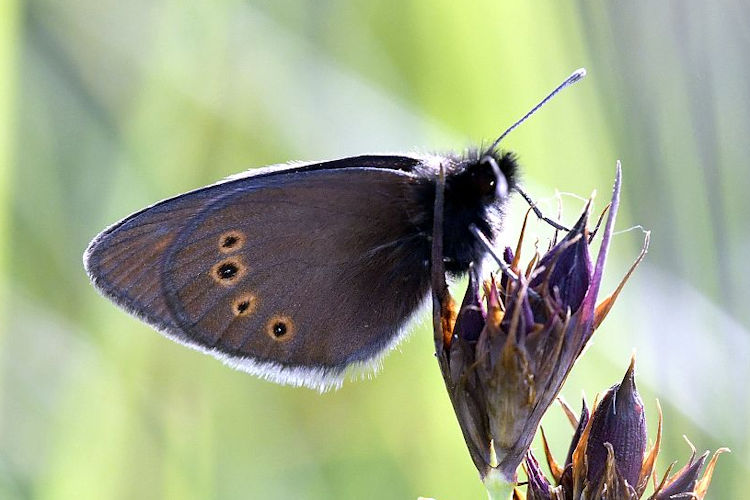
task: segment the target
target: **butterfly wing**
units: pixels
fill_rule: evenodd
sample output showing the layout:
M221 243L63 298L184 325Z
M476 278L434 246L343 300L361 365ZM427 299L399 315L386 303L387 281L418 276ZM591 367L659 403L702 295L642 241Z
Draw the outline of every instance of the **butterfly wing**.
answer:
M428 291L427 261L429 254L430 200L432 183L408 171L373 167L315 169L303 167L230 181L167 200L130 217L102 233L91 245L86 258L88 274L105 295L173 338L225 360L242 369L281 382L323 387L338 382L345 367L369 361L395 343L406 321Z

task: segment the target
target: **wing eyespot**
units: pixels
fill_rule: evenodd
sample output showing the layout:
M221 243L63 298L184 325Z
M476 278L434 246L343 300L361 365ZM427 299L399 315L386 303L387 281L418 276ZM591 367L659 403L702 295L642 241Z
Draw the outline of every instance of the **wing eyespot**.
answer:
M237 259L228 259L219 262L212 267L211 274L212 278L219 284L226 286L231 286L237 283L244 275L246 271L246 267Z
M253 294L248 292L239 296L233 301L232 306L233 314L237 317L244 317L253 314L257 308L257 297Z
M245 239L243 233L239 231L234 230L223 233L218 240L218 245L220 253L230 253L239 250L244 246Z
M271 318L266 324L266 333L274 340L278 342L284 342L289 340L295 335L295 329L294 322L288 316L276 315Z

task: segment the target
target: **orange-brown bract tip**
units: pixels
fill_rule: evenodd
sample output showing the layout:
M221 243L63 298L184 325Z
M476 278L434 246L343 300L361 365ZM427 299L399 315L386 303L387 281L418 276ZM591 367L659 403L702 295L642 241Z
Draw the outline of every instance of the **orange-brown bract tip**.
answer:
M731 449L724 447L717 449L705 470L703 477L697 482L694 493L701 499L705 496L708 488L712 480L713 475L719 456L724 453L731 453Z
M559 483L562 477L564 469L558 463L555 459L551 451L546 435L542 426L540 426L540 431L546 460L551 473L556 482Z
M522 247L529 217L530 213L533 211L530 207L526 212L523 222L519 237L517 241L516 250L512 260L510 264L511 269L515 271L518 269L520 260Z
M637 485L634 485L639 496L643 494L649 482L649 478L653 476L655 481L656 479L653 473L658 455L660 450L662 435L662 422L663 416L661 407L657 398L656 402L658 414L657 434L653 445L648 451L643 461L643 464Z
M501 309L501 301L499 296L497 283L493 274L490 280L490 284L487 296L488 309Z
M443 341L446 348L450 347L457 315L455 301L449 295L445 298L441 313L441 319L443 335Z
M572 427L575 429L578 425L578 418L572 408L563 397L559 396L557 400L561 406ZM585 407L585 399L583 404Z
M595 328L597 328L609 313L626 282L628 281L635 270L647 254L650 242L650 231L646 231L645 233L643 245L639 254L629 269L612 294L597 305L595 312Z

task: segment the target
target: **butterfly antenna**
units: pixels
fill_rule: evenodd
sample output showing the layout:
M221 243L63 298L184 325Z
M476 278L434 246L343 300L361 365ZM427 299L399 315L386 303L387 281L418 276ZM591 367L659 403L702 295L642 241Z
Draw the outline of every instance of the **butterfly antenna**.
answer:
M564 81L542 100L522 117L513 124L494 141L488 151L493 151L503 138L525 121L549 101L557 94L565 88L577 82L586 76L586 71L583 67L574 72Z

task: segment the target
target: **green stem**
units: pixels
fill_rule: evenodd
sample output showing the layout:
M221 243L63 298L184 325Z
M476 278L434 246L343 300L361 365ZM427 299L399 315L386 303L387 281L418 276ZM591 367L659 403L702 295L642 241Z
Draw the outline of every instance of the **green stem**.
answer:
M491 468L487 475L484 477L483 482L488 493L489 500L508 500L512 499L513 491L516 484L514 480L510 480L502 475L498 469Z

